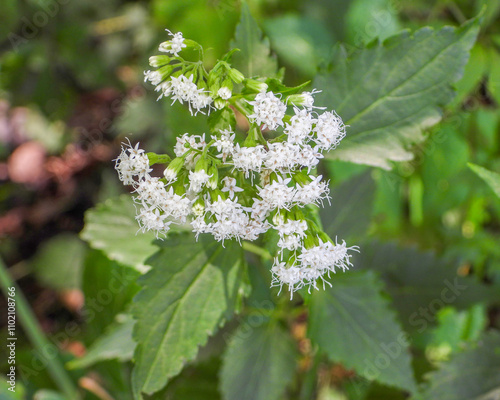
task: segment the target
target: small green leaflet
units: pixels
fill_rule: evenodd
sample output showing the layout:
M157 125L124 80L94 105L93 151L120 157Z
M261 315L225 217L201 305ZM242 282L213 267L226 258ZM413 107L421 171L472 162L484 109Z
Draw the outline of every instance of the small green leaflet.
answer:
M243 321L242 325L235 331L224 356L221 374L221 389L225 400L276 400L281 399L286 387L294 377L297 360L297 348L289 332L282 327L275 321L267 321L255 326L247 321Z
M134 268L141 272L145 272L148 268L144 263L146 259L155 252L157 248L152 243L154 236L151 232L137 234L139 226L135 219L136 211L132 198L128 195L123 195L115 199L110 199L90 210L85 215L85 227L81 233L81 237L88 242L92 248L102 250L111 260L115 260L123 264Z
M180 234L158 243L160 248L147 262L153 267L148 273L140 278L138 282L143 288L135 298L132 312L137 321L134 330L133 337L138 343L135 354L135 363L132 379L135 399L142 399L142 393L151 394L161 390L167 383L170 378L178 374L186 363L196 356L199 346L203 345L224 321L231 317L238 306L243 293L243 279L245 272L245 265L241 245L231 241L225 241L225 249L221 244L206 236L201 236L197 243L192 235Z
M500 174L490 171L480 166L470 163L469 162L469 166L473 172L474 172L482 179L488 184L498 197L500 197Z
M436 31L425 27L412 34L405 31L380 43L374 42L365 49L356 52L349 58L343 49L337 48L332 59L332 68L318 76L313 85L324 92L317 95L317 103L336 110L348 126L347 136L337 149L327 154L328 158L337 159L390 169L392 161L410 160L413 156L408 150L410 146L425 139L424 130L440 121L441 117L440 107L450 102L454 95L452 84L460 79L479 30L479 20L475 19L458 28L446 27Z
M231 47L242 50L233 54L233 66L239 70L247 77L253 77L257 75L271 77L276 76L278 68L278 64L276 58L271 55L269 40L263 36L262 32L258 25L252 16L249 8L246 2L242 2L241 18L239 23L236 28L234 40L231 43Z
M332 280L332 288L316 291L312 294L310 304L309 330L308 335L313 343L317 344L333 361L340 362L346 367L355 369L360 375L370 380L376 380L381 383L414 392L416 387L411 364L411 359L408 349L408 337L396 321L395 313L390 309L388 299L382 295L383 284L372 272L364 272L337 273Z
M500 333L491 330L483 335L476 345L471 345L464 351L456 355L448 362L443 364L439 370L431 373L427 376L429 384L420 396L416 396L415 400L494 400L499 398L500 394Z

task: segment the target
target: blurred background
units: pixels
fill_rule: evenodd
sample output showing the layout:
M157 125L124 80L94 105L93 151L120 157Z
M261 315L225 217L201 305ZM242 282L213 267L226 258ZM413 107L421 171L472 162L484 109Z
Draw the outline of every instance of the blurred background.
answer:
M165 27L203 44L208 68L228 50L242 5L236 0L163 0L141 1L109 0L2 0L0 18L0 254L28 299L44 331L51 338L70 322L76 322L84 333L60 344L68 358L85 354L86 346L102 333L121 306L115 304L106 317L87 326L82 308L91 288L82 285L82 273L97 273L88 269L89 257L95 265L97 256L79 236L84 224L84 212L97 204L125 192L114 173L113 162L125 137L151 151L165 152L177 136L185 132L198 133L205 131L204 118L188 118L189 112L180 106L171 107L168 101L157 102L152 86L143 83L143 73L159 42L166 40ZM348 51L354 51L375 39L384 39L404 29L414 30L424 26L459 25L486 7L483 26L462 80L457 85L457 97L444 111L444 120L430 131L428 141L414 149L415 160L394 165L392 172L336 161L324 161L320 171L331 179L335 206L325 209L324 221L329 230L356 242L394 241L437 252L444 259L460 259L461 275L475 274L478 278L500 282L500 204L492 190L467 167L468 161L500 172L499 126L500 118L500 0L307 0L247 0L250 7L285 72L285 83L292 86L313 78L319 68L325 65L336 42L344 42ZM460 312L451 307L443 311L425 345L436 359L449 356L463 342L475 337L487 326L500 324L499 310L479 304ZM53 385L42 372L23 382L28 392ZM118 393L130 393L124 376L110 374L106 378ZM17 357L29 357L29 342L21 337ZM0 306L1 324L5 326L5 301ZM348 204L340 210L335 204ZM7 368L2 358L0 368Z

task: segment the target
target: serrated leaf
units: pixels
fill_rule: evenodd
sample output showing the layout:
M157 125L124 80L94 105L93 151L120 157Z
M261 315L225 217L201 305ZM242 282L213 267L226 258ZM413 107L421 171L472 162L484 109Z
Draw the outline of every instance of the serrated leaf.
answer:
M296 346L288 331L275 322L267 322L256 327L244 321L234 334L224 356L221 372L221 389L225 400L269 400L280 399L286 387L292 380L295 372L297 360L297 351Z
M405 248L392 243L386 244L373 242L360 245L362 251L353 257L353 263L357 268L378 271L385 282L387 290L394 301L394 306L400 314L400 319L406 329L422 332L435 322L435 313L441 308L447 305L460 309L466 308L478 302L491 301L495 295L494 291L474 278L459 276L456 262L437 258L433 253L420 251L415 248Z
M441 118L440 107L451 101L454 94L452 84L460 79L479 28L478 20L474 20L459 28L446 27L437 31L427 28L420 29L412 35L406 31L381 43L375 43L360 51L355 52L350 59L340 50L334 52L332 71L318 75L314 86L324 91L317 95L317 103L335 109L347 125L347 136L336 150L329 153L326 157L390 169L390 161L404 161L412 158L409 147L424 140L423 130L437 123Z
M443 364L440 370L428 374L429 385L418 399L427 400L497 400L500 395L500 334L496 331L491 331L484 334L477 344L470 346L463 352L456 355L448 362Z
M482 179L488 184L498 197L500 197L500 174L490 171L480 166L470 163L469 162L469 166L473 172L474 172Z
M144 261L158 249L153 245L154 235L151 233L144 233L137 234L139 227L135 218L136 212L135 207L130 195L123 195L118 198L110 199L85 213L85 226L81 233L81 237L89 243L91 247L103 251L110 259L115 260L123 264L134 268L141 272L149 270Z
M132 338L132 332L135 321L131 316L125 315L118 321L112 324L103 335L98 338L87 350L84 356L68 363L68 368L73 369L79 369L86 368L98 362L105 360L116 359L122 362L131 360L133 355L136 344Z
M352 272L344 274L336 274L332 282L333 287L313 293L311 297L308 337L334 361L342 363L345 367L354 369L365 378L407 390L412 392L416 389L406 335L396 321L395 314L389 307L389 302L382 294L383 285L372 272Z
M138 343L135 355L135 365L132 378L135 398L141 398L141 393L151 394L163 388L169 379L179 373L187 361L191 360L196 356L199 346L204 344L208 338L226 319L230 318L238 304L244 272L244 259L240 245L231 241L227 241L224 248L219 243L208 237L201 237L197 243L191 235L184 234L174 236L160 243L160 249L147 262L153 268L138 281L144 287L134 300L133 313L138 320L134 330L134 338Z
M136 283L137 278L142 275L133 268L127 267L109 259L103 252L95 250L90 250L87 254L83 270L82 291L85 299L84 316L86 323L86 339L92 341L100 337L117 315L121 314L125 311L140 288Z
M237 48L241 50L233 55L233 66L242 72L246 77L263 76L269 77L276 76L278 68L277 59L271 55L269 40L263 36L262 32L258 25L252 16L249 7L244 1L241 10L241 16L240 21L236 28L234 39L231 42L231 48Z
M363 235L366 232L371 221L371 216L376 188L370 172L367 172L346 181L331 189L332 201L332 207L326 207L320 210L321 215L325 232L332 237L340 237L346 239L351 237Z

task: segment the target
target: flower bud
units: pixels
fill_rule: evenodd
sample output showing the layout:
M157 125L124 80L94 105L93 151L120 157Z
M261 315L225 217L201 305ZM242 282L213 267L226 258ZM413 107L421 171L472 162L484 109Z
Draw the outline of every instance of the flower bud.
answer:
M151 56L149 59L149 66L157 68L166 65L170 63L171 59L169 56L163 55L157 55L155 56Z
M203 216L205 209L205 203L202 197L200 197L202 196L198 197L194 204L193 203L192 210L193 214L197 217Z
M251 79L245 79L244 84L246 87L252 91L257 92L265 92L269 86L265 83L257 80Z
M178 158L173 159L166 169L164 171L164 175L167 180L167 181L171 182L176 180L178 175L184 164L184 158L180 157L176 157Z
M218 187L219 182L218 169L216 166L212 165L209 168L208 175L209 173L210 177L206 185L207 188L214 190Z
M243 81L245 78L245 76L239 71L237 69L231 68L228 74L232 81L238 84L243 82Z

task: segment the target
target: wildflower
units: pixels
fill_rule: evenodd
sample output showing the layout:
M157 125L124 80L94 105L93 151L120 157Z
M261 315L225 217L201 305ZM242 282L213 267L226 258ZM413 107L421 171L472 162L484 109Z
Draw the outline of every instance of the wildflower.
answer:
M255 96L255 101L249 101L248 103L254 106L254 113L248 116L251 121L255 122L259 125L263 125L262 129L266 129L274 130L279 126L283 126L283 121L286 111L286 105L276 96L271 92L261 92Z
M333 112L326 111L318 117L314 131L316 134L316 142L321 149L328 151L335 148L345 136L345 127L341 118Z
M159 51L165 52L173 55L178 58L178 53L184 48L186 47L182 33L178 32L174 34L167 29L166 30L172 38L170 41L165 42L161 43L159 47Z

